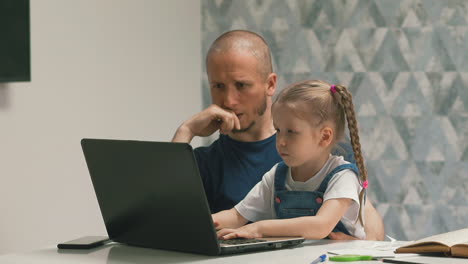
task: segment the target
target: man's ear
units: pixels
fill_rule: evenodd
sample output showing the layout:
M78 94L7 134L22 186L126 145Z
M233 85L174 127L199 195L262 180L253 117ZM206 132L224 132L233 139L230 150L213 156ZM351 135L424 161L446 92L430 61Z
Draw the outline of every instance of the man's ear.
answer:
M321 138L320 143L319 141L320 146L325 147L327 147L332 143L334 135L334 132L332 128L328 126L324 126L321 130L320 132Z
M277 76L275 73L271 73L267 78L267 91L266 91L268 96L274 96L276 90Z

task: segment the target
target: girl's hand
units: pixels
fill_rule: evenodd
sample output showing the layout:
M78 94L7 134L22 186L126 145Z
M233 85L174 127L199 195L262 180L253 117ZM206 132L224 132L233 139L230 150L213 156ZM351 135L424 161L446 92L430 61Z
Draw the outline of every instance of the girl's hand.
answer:
M221 229L219 228L220 226L219 222L218 222L214 220L213 221L214 226L217 232L218 231Z
M341 232L331 232L328 236L329 239L334 240L358 240L358 238L351 236L345 234Z
M229 239L242 237L243 238L258 238L262 237L262 235L259 230L259 226L257 223L253 223L241 227L236 229L228 229L230 228L222 229L217 232L218 238L221 239L227 240Z

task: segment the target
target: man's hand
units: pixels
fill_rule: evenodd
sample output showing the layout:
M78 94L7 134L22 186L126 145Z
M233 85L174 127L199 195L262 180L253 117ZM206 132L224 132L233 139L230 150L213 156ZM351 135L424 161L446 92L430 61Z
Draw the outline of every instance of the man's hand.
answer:
M195 115L188 120L183 123L177 130L171 142L182 142L189 143L196 136L204 137L209 136L218 130L223 134L227 134L235 129L241 129L240 122L237 116L233 112L225 110L218 106L213 104L201 112Z

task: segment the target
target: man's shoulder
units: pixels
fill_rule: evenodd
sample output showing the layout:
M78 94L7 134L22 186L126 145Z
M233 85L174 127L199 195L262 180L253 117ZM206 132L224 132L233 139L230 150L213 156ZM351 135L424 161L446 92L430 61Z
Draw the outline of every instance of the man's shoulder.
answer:
M227 162L243 162L248 160L250 163L257 164L259 163L265 165L269 168L281 160L279 155L276 150L275 142L274 138L269 138L265 140L254 142L237 141L225 135L220 135L219 138L214 141L209 145L196 148L195 150L195 154L200 161L208 160L212 163L213 159L219 160L223 160Z
M342 156L344 159L345 160L352 163L355 163L355 159L353 149L349 141L339 141L335 146L332 151L332 155L338 156Z

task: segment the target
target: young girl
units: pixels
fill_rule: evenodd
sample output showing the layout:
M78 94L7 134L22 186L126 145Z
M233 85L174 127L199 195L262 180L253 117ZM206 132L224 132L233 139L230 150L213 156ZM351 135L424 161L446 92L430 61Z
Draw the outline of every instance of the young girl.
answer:
M218 235L222 240L238 237L252 238L278 236L301 236L307 239L321 239L327 237L332 231L344 233L365 240L363 209L367 184L367 174L360 148L357 123L351 93L343 86L330 84L316 79L293 84L280 92L272 106L273 122L277 132L276 139L277 150L284 162L277 163L248 194L245 198L232 209L213 214L213 221L219 230ZM330 154L333 147L344 135L346 117L352 145L357 166L346 161L340 156L334 156Z

